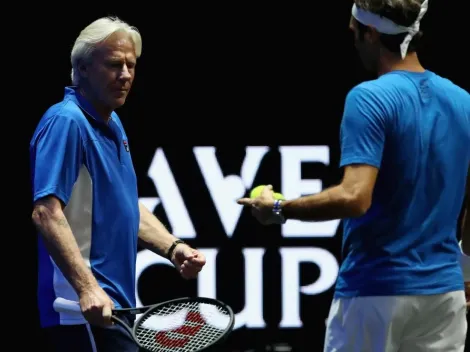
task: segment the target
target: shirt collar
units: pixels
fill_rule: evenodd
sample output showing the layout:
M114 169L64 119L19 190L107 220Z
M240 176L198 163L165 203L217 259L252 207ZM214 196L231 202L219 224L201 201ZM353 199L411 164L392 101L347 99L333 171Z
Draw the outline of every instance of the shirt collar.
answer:
M79 90L77 86L66 86L64 97L71 100L76 104L94 120L101 123L105 123L103 119L89 101L81 94L80 94Z

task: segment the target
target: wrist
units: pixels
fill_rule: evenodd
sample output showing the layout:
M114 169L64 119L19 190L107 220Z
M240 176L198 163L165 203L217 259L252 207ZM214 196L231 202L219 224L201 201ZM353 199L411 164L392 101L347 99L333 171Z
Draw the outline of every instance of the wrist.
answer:
M85 293L93 291L99 288L101 288L100 287L97 281L93 277L92 281L91 279L86 282L77 284L75 288L75 290L78 296L80 296L84 294Z
M273 213L277 219L279 224L284 224L286 221L283 211L283 209L282 205L284 201L285 200L275 200L272 209Z
M168 249L166 253L166 258L171 261L173 260L173 255L176 248L179 244L185 244L185 242L184 241L180 239L176 239L171 245Z

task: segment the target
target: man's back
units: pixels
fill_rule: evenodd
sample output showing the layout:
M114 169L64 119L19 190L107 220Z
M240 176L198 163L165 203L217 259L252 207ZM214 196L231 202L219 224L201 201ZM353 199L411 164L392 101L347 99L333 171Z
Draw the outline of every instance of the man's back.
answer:
M431 72L417 73L395 71L372 81L366 82L353 89L350 95L361 94L365 110L371 111L378 117L375 122L383 128L385 141L381 159L377 165L380 169L371 207L365 215L359 218L345 220L343 246L344 260L338 280L336 296L342 297L376 295L399 295L434 294L463 289L463 279L458 260L459 249L456 238L457 219L463 202L467 168L470 162L470 97L468 93ZM375 147L365 145L366 149ZM341 163L350 163L351 159Z

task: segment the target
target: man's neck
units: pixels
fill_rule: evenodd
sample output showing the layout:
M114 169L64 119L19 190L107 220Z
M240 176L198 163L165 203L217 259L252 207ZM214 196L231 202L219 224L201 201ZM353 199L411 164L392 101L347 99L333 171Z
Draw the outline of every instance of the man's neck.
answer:
M381 58L379 65L378 75L380 76L390 72L399 70L412 72L416 72L421 73L426 71L424 67L421 64L416 53L410 53L403 59L394 55L390 53L385 53Z
M107 108L96 99L92 97L94 96L88 92L85 88L81 87L79 89L80 94L91 104L102 119L105 123L109 122L112 111L108 108Z

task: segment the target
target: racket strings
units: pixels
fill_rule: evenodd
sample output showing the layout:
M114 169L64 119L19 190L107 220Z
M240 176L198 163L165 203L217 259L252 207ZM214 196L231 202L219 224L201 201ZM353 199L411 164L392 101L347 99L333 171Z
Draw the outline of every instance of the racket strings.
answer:
M143 316L136 327L135 332L136 338L139 342L146 350L154 352L165 352L169 351L190 352L201 350L214 342L222 336L230 325L230 313L222 307L206 303L192 302L186 302L175 305L171 305L163 306L147 315Z

